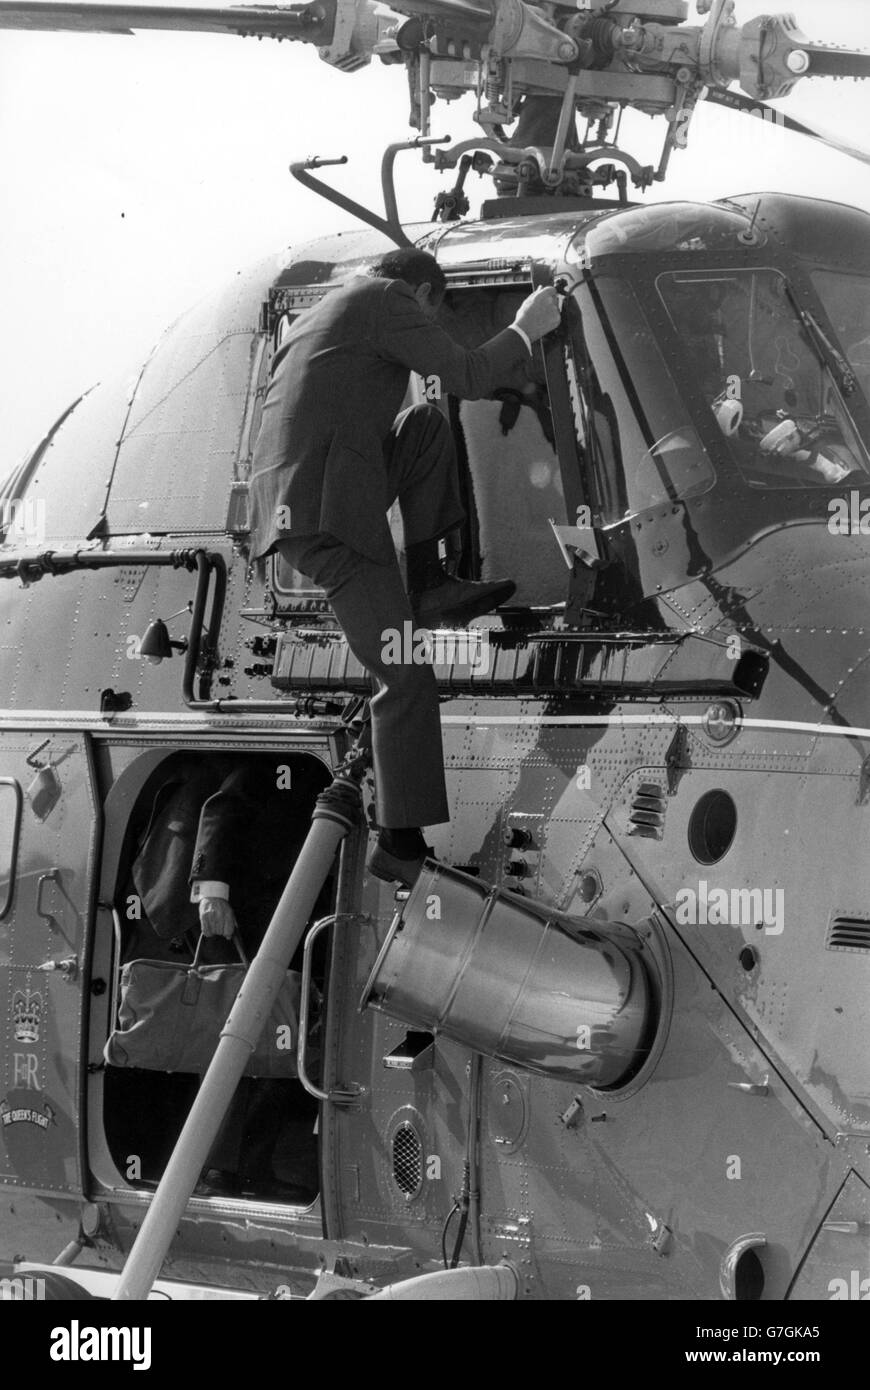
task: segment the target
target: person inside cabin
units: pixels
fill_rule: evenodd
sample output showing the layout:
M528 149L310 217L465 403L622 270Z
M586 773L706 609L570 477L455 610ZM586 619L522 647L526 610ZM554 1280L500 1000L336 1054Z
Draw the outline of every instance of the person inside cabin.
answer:
M427 852L422 827L448 821L437 687L430 665L393 659L389 633L466 623L506 602L516 589L512 579L472 582L450 576L441 560L438 542L462 522L454 445L448 420L436 404L417 405L399 414L412 370L423 376L433 394L478 400L516 382L532 359L532 344L560 324L558 296L552 287L536 290L521 305L512 324L478 348L464 349L434 321L447 286L444 274L433 255L409 247L384 255L366 275L328 293L318 306L300 315L276 351L252 459L251 503L252 559L261 562L275 552L324 591L354 653L378 684L371 707L378 832L367 866L379 879L413 884ZM404 586L385 513L397 498L404 523L408 592Z
M669 314L691 360L692 369L723 433L731 440L742 468L760 485L838 485L861 465L848 420L831 374L794 306L787 279L772 270L664 275L659 283Z
M210 756L174 759L154 793L130 868L131 885L141 904L141 917L127 922L122 943L122 962L142 958L172 961L191 960L200 932L205 942L200 958L203 964L237 963L240 958L231 938L237 937L248 960L256 953L310 825L310 807L324 780L304 764L292 766L282 758ZM295 1203L311 1201L317 1190L316 1145L311 1136L317 1106L296 1080L243 1077L196 1189L199 1195L236 1195L245 1192ZM152 1074L149 1093L166 1122L154 1167L162 1171L192 1100L196 1082L188 1076ZM275 1149L285 1128L306 1137L284 1161L280 1177L274 1169ZM327 880L314 911L317 918L329 910L331 883Z

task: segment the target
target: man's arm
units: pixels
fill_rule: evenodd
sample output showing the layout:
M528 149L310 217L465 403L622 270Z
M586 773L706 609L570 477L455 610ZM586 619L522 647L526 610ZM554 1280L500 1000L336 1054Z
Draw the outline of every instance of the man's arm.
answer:
M237 921L230 900L230 878L234 870L241 840L255 807L245 769L238 768L230 772L219 789L202 807L191 869L191 899L199 904L200 927L205 936L232 937L237 928Z
M555 290L548 287L536 291L522 305L513 324L478 348L468 350L458 344L423 312L410 287L399 281L389 281L381 298L379 325L379 349L385 357L425 376L438 375L443 392L472 400L487 396L510 379L518 364L529 361L532 343L559 324L559 309Z

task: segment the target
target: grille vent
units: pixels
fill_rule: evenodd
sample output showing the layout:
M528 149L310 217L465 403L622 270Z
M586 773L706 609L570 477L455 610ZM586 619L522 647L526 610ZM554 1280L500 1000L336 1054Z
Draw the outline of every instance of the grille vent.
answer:
M838 916L833 919L829 928L826 946L827 950L870 952L870 919L861 919L856 917Z
M629 835L662 840L667 800L663 789L659 784L642 783L634 795L629 816Z
M393 1133L392 1148L392 1172L395 1183L407 1199L415 1197L421 1189L423 1178L423 1159L422 1144L418 1132L410 1122L404 1120Z

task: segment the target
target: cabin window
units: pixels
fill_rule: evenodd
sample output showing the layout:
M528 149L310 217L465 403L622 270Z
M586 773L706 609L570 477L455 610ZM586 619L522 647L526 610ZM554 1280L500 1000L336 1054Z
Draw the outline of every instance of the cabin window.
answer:
M863 452L837 385L837 349L825 339L823 327L800 305L785 276L771 269L669 272L658 277L658 290L680 343L685 368L704 395L747 481L756 488L839 486L847 479L866 482Z
M0 781L0 918L5 916L11 903L14 885L21 812L22 796L20 786L16 780L3 777Z
M510 393L503 401L458 401L454 428L459 437L460 468L466 459L469 494L466 501L480 559L479 574L485 581L506 575L515 579L518 588L512 602L517 605L552 606L565 600L566 572L563 558L554 539L549 518L565 523L565 508L559 463L552 440L546 389L536 385L524 393Z
M467 518L461 528L459 574L487 580L508 576L518 585L511 605L550 608L565 602L568 574L549 521L564 525L567 519L559 459L556 452L551 408L540 351L536 348L531 359L522 361L491 398L473 401L448 398L443 404L449 415L456 445L460 491ZM526 282L449 290L441 316L443 324L453 338L467 348L475 348L509 327L532 286Z
M599 466L602 515L606 523L613 523L663 502L684 500L705 493L715 482L713 467L665 363L657 341L629 284L612 277L600 277L577 291L583 326L575 328L575 356L584 369L588 425ZM590 441L580 441L588 449Z

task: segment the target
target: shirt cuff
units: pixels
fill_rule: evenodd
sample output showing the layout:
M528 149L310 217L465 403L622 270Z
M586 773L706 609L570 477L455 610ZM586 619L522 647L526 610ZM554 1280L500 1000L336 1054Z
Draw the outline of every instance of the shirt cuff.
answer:
M229 885L224 882L199 879L193 881L191 889L190 902L197 902L206 897L222 899L228 901L230 896Z
M519 335L524 343L530 355L532 352L532 346L531 341L526 332L515 323L508 326Z

